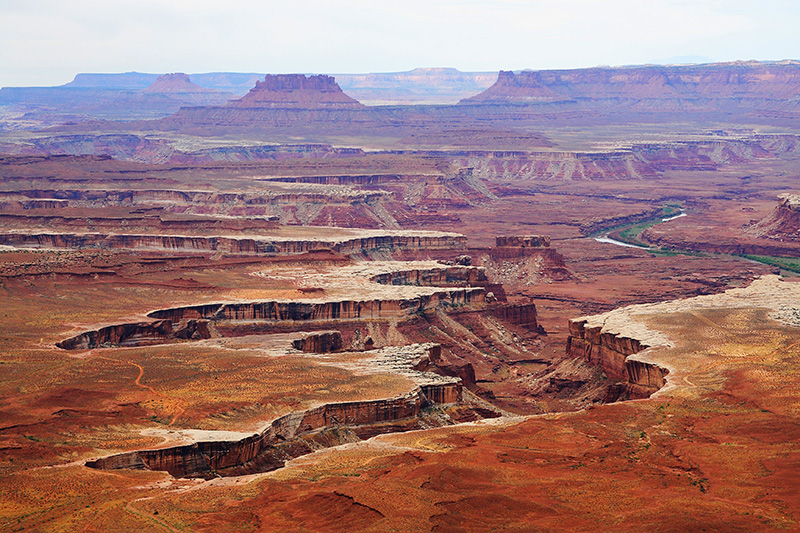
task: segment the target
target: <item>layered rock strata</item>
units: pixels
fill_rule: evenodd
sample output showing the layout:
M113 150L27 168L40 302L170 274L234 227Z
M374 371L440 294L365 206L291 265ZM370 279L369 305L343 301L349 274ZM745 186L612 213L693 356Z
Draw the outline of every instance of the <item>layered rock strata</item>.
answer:
M751 108L757 104L781 103L797 94L800 84L800 62L793 61L775 62L758 61L696 65L652 65L628 67L600 67L584 69L562 70L524 71L517 74L510 71L500 71L496 83L480 94L461 101L462 104L538 104L587 101L620 103L633 102L636 107L651 109L659 102L663 111L692 109L701 110L713 104L726 103L733 108Z
M563 263L563 259L558 253L550 253L550 237L546 235L532 235L528 236L500 236L496 237L496 246L490 249L489 254L493 260L514 259L534 255L546 255L549 261L555 266L563 267L567 266Z
M413 231L400 232L396 231L385 232L364 230L362 236L334 238L304 238L248 236L211 236L132 234L73 233L0 233L0 244L22 247L39 248L92 248L121 249L161 249L191 251L210 251L252 254L282 254L301 253L322 249L326 249L345 254L360 254L372 250L412 249L417 250L464 249L467 237L452 233Z
M446 266L439 268L406 270L402 271L395 271L379 274L372 277L371 281L381 284L394 285L437 286L442 287L446 286L483 285L489 282L485 269L468 266Z
M147 316L155 321L114 325L83 333L57 343L58 347L69 350L142 345L203 339L215 336L237 336L257 331L257 325L288 326L290 330L316 323L334 321L387 320L403 318L437 309L457 309L463 306L484 305L484 288L468 287L436 290L407 299L318 301L277 301L214 303L152 311ZM334 351L342 347L341 335L333 335L302 341L295 348L308 352L315 347L324 347L323 352ZM244 329L236 327L237 323L247 323ZM310 349L304 348L307 341Z
M341 89L333 77L325 75L306 76L301 74L285 74L281 75L266 75L264 81L258 81L253 89L243 97L230 103L230 107L243 108L281 108L304 109L357 109L365 107L356 100L346 95Z
M765 316L789 326L800 326L800 311L797 303L800 298L800 284L784 281L778 276L771 275L758 278L747 287L730 289L722 293L652 304L640 304L620 308L603 314L583 317L570 321L570 334L567 345L567 352L574 357L582 358L601 367L609 378L619 381L625 390L621 397L640 398L678 388L686 388L715 390L716 385L698 385L687 378L690 374L706 371L723 360L733 357L754 356L750 344L737 345L736 336L732 334L730 345L723 329L709 318L719 313L727 314L743 310L765 311ZM678 317L686 335L698 328L711 329L704 334L713 344L674 351L676 344L660 330L649 326L651 322L658 324L666 317ZM748 325L739 323L736 327L744 329Z
M534 303L527 304L507 305L503 305L496 307L491 310L491 314L496 317L515 325L520 325L532 331L544 333L543 329L538 323L537 311Z
M546 235L530 235L526 236L500 236L496 237L496 247L549 247L551 242L550 237Z
M665 385L665 376L670 372L666 369L654 364L630 358L631 356L651 347L636 339L605 331L602 325L596 326L587 325L587 319L576 319L569 322L569 336L567 342L567 354L573 357L581 358L592 365L599 366L609 379L620 382L624 390L623 397L636 398L647 398Z
M8 198L15 199L19 197L54 201L65 200L71 201L73 205L84 207L100 207L112 205L130 206L136 204L141 204L157 206L165 203L182 205L199 204L207 206L219 206L229 204L237 204L245 206L255 206L296 202L300 201L345 200L351 201L355 200L374 201L389 194L381 191L358 191L345 185L322 188L316 183L304 183L294 186L286 186L280 180L256 192L239 193L203 190L133 189L117 189L113 190L97 189L22 189L8 192L0 191L0 199Z
M312 353L327 353L341 351L344 345L341 333L338 331L321 331L311 333L303 334L300 339L297 339L292 342L292 347L303 352Z
M83 333L56 343L57 347L67 350L90 349L108 347L138 346L185 340L193 340L206 339L216 336L212 326L207 320L188 319L175 322L164 320L114 325Z
M437 422L423 415L423 408L433 403L444 404L459 402L461 398L461 384L459 379L415 370L424 361L430 361L429 353L436 345L427 344L402 347L391 347L376 351L373 359L360 363L372 372L379 371L397 372L408 377L417 385L409 393L392 398L367 401L332 403L299 412L290 413L275 420L262 432L238 441L209 441L163 449L130 452L87 462L86 466L99 469L141 469L165 471L176 477L200 477L204 478L241 475L274 470L283 466L286 461L325 447L336 445L381 433L418 429L424 423L438 425L449 422L441 420Z
M531 235L527 236L496 236L496 246L491 248L477 249L468 249L469 253L483 257L484 264L492 273L493 279L507 283L513 283L515 275L518 282L524 278L533 275L541 275L554 280L570 279L571 275L567 268L563 256L550 246L550 237L546 235ZM501 286L500 293L504 293Z
M385 300L295 301L237 302L207 304L174 308L154 311L147 315L152 318L167 319L176 322L186 319L226 320L312 321L319 320L399 318L441 307L455 307L483 302L484 288L454 288L438 290L412 298L397 300Z

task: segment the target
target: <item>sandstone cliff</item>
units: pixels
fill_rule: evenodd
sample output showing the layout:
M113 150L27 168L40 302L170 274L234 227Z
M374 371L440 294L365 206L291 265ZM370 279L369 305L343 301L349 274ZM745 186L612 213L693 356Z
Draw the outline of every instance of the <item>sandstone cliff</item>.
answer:
M360 254L373 250L411 249L415 250L462 249L466 242L465 236L449 233L412 231L402 232L386 232L364 231L364 237L321 239L304 239L234 236L207 237L203 236L178 235L75 233L0 233L0 244L37 248L104 248L159 249L209 251L252 254L284 254L301 253L325 248L344 254Z
M440 287L457 286L486 286L489 282L484 268L465 266L444 266L440 268L425 269L397 270L372 276L371 281L381 284L398 285L436 286Z
M275 420L262 432L238 441L207 441L164 449L144 450L120 454L87 462L86 466L99 469L143 469L165 471L176 477L211 477L240 475L270 471L282 467L287 460L304 455L318 449L355 441L382 433L402 431L451 423L447 418L426 416L422 408L432 404L452 404L462 401L462 385L458 378L441 376L414 369L425 364L435 365L439 346L432 344L401 347L390 347L376 352L375 358L365 364L384 368L410 376L417 385L408 393L394 398L325 404L303 411L290 413Z
M153 311L147 315L152 318L168 319L175 323L185 319L230 320L307 321L319 320L396 318L403 317L441 307L451 307L483 302L484 288L464 288L462 289L444 289L410 299L394 300L382 300L300 301L237 302L199 305Z
M292 347L303 352L312 353L326 353L340 351L343 347L343 340L340 331L320 331L301 335L301 338L292 342Z
M230 106L238 108L279 108L312 109L324 108L333 109L355 109L365 107L354 99L346 95L331 76L321 75L307 76L300 74L286 74L284 75L266 75L264 81L259 81L249 93L240 99L231 102Z
M583 359L589 363L600 367L609 379L620 382L622 390L617 393L622 397L635 398L646 398L664 386L668 370L650 363L633 359L629 357L649 347L639 340L604 331L602 326L588 326L586 319L576 319L569 322L569 335L567 343L567 355Z
M267 325L281 325L289 331L306 328L308 323L324 321L348 321L402 319L429 311L458 309L465 306L480 307L485 303L485 288L463 288L443 289L405 299L322 301L280 301L215 303L159 310L147 314L155 321L113 325L86 332L59 342L56 346L68 350L155 344L209 338L213 336L239 336L248 332L235 327L243 320L250 329ZM329 352L341 349L343 345L341 334L318 333L297 342L293 347L303 351Z
M74 337L69 338L56 344L60 348L68 350L101 348L102 347L135 346L154 344L182 340L194 340L211 338L214 334L213 327L205 320L186 319L174 323L168 320L114 325L83 333Z
M781 202L770 215L746 228L747 232L754 235L782 241L800 241L800 196L792 194L781 195Z
M638 105L650 105L647 101L660 103L676 110L686 105L701 107L711 101L730 100L748 106L747 102L779 102L793 98L800 90L800 61L780 62L741 62L698 65L662 66L650 65L631 67L601 67L585 69L562 70L524 71L518 74L510 71L500 71L496 84L479 95L463 100L461 104L500 103L530 103L591 100L635 100Z

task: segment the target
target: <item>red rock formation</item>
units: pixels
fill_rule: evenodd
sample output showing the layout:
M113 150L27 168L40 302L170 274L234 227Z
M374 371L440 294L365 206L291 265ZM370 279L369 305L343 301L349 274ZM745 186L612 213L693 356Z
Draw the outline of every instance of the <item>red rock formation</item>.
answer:
M540 257L542 261L542 273L553 279L568 279L570 275L566 267L563 256L554 249L550 248L550 237L546 235L534 235L530 236L496 236L496 246L484 251L493 262L515 261L531 257Z
M462 383L448 383L444 384L421 385L422 392L429 401L438 404L448 404L460 402L462 399Z
M483 302L484 288L464 288L438 291L430 295L425 295L410 299L396 300L385 300L310 302L295 301L289 302L278 302L274 301L218 304L209 304L168 309L153 311L147 315L152 318L167 319L176 322L186 319L201 318L212 320L237 320L300 321L347 319L373 319L403 317L441 307L452 307Z
M287 74L283 75L266 75L264 81L257 82L254 88L244 97L228 104L237 108L279 108L312 109L324 108L333 109L354 109L366 107L354 99L346 95L331 76L321 75L307 76L300 74Z
M263 432L239 441L207 441L184 446L155 450L146 450L127 453L87 462L88 467L100 469L114 469L127 468L165 471L176 477L210 477L265 472L282 467L286 460L303 455L320 446L308 446L314 437L304 439L298 438L328 427L366 425L384 422L392 422L417 416L427 400L418 387L415 392L392 399L328 404L302 412L294 413L278 418ZM342 444L341 439L335 439L330 445Z
M193 83L187 74L183 73L170 73L161 75L149 86L142 91L145 93L202 93L209 93L214 91L202 87Z
M409 393L395 398L325 404L305 411L291 413L277 419L263 432L238 441L209 441L163 449L131 452L87 462L88 467L102 469L144 469L166 471L177 477L206 477L239 475L270 471L282 467L285 461L308 453L319 448L333 446L383 433L419 429L424 418L427 424L439 425L453 422L442 419L427 419L421 408L433 403L448 404L462 402L462 386L461 381L416 371L420 385ZM413 367L434 366L440 352L438 345L429 345L427 355ZM400 362L413 363L414 358L403 360L404 354L400 354Z
M603 67L569 70L524 71L518 74L510 71L500 71L497 82L483 93L461 101L462 104L497 103L529 103L552 102L583 99L657 101L676 109L680 107L679 101L689 101L699 106L711 101L726 99L748 101L778 101L793 98L800 90L800 62L787 61L777 63L747 62L670 66Z
M771 214L747 228L747 232L759 236L777 240L800 241L800 197L793 195L787 195Z
M68 350L101 348L99 347L137 346L185 340L194 340L211 338L213 334L206 320L185 319L175 323L165 320L114 325L83 333L74 337L69 338L56 344L60 348Z
M515 325L522 325L527 329L541 333L543 332L537 321L537 311L534 303L518 305L502 305L492 308L491 313L494 316Z
M446 287L451 286L485 286L488 282L485 270L481 268L474 268L466 266L443 266L442 268L428 269L416 269L404 271L396 271L372 276L371 281L382 284L393 285L409 285Z
M36 207L26 207L29 203L23 202L19 206L0 201L0 209L9 211L13 213L0 213L0 221L8 223L14 222L23 227L37 227L82 228L91 227L96 230L116 230L124 223L128 228L137 230L152 229L167 231L195 231L199 225L222 232L231 231L276 230L280 225L278 217L255 217L241 218L225 217L168 215L164 217L156 215L82 216L78 210L70 209L68 214L29 214L28 209L41 209L66 208L63 201L34 200ZM54 207L48 207L48 203L53 203ZM137 211L132 208L131 213Z
M165 140L130 134L126 133L93 135L81 134L58 135L31 139L27 143L0 142L0 152L17 156L78 155L113 156L116 160L150 163L169 163L178 164L224 161L286 160L284 159L332 157L336 158L363 155L363 150L358 148L336 147L325 144L271 144L235 146L215 146L188 151L181 150L174 144ZM208 97L207 93L198 93L204 97ZM187 96L179 93L180 97ZM187 98L193 94L189 92Z
M706 234L699 239L693 236L673 235L653 231L651 227L639 234L642 240L653 246L668 249L736 255L754 255L788 257L796 257L800 251L796 239L791 239L779 237L771 239L760 239L747 236L741 237L737 235L731 236L723 236L716 234ZM785 239L788 242L779 242Z
M550 237L546 235L531 235L529 236L500 236L496 237L496 246L499 247L550 247Z
M190 339L209 338L216 335L229 336L242 335L242 330L225 326L212 331L212 323L236 321L254 321L264 323L305 323L311 321L346 320L367 320L405 318L431 310L442 309L446 310L469 305L484 305L484 289L469 287L460 289L443 289L432 294L409 299L391 300L309 302L296 301L286 302L274 301L199 305L153 311L147 315L157 321L115 325L87 332L57 343L59 347L65 349L89 349L98 347L155 344ZM341 334L337 332L328 332L296 341L294 347L303 351L329 352L341 349L343 345ZM248 332L264 324L248 324Z
M630 359L628 357L649 347L637 340L602 331L602 327L586 327L586 320L577 319L569 322L569 335L567 343L567 354L574 357L581 358L591 364L601 367L603 371L610 379L621 382L625 390L624 396L635 398L646 398L665 385L665 380L668 370L650 363Z
M293 348L308 353L327 353L339 351L343 349L343 340L340 331L326 331L322 332L316 332L305 334L299 339L292 341Z
M402 249L421 250L456 249L463 248L466 242L466 237L453 234L393 234L326 240L275 240L267 238L247 237L214 237L179 235L75 233L0 233L0 244L27 247L69 248L156 249L211 251L252 254L285 253L301 253L326 248L342 254L359 254L374 250L385 250Z
M550 237L546 235L533 235L529 236L500 236L496 237L496 246L488 250L488 254L494 261L512 259L517 259L537 255L541 256L548 262L548 266L554 268L566 268L563 257L554 250L550 248Z

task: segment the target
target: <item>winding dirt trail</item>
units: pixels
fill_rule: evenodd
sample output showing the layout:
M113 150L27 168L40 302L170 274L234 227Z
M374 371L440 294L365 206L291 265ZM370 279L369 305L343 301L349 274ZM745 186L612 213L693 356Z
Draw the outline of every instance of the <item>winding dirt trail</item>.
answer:
M134 381L134 384L139 387L147 390L156 396L167 400L176 403L176 411L168 425L169 428L174 425L177 420L185 411L184 406L186 402L184 400L166 395L157 391L152 387L141 382L141 380L144 374L144 367L131 361L125 361L105 356L96 356L97 359L102 359L115 362L122 364L128 364L137 368L138 370L138 374Z

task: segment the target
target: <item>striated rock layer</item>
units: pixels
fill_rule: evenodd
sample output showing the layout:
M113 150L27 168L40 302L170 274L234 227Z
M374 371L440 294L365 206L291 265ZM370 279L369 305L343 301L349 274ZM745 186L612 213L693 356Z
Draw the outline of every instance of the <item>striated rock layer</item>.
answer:
M86 466L99 469L143 469L165 471L176 477L206 477L231 476L270 471L282 467L287 460L304 455L318 449L354 441L380 433L402 431L419 428L423 408L433 403L446 404L460 402L462 398L461 379L414 370L414 368L434 363L438 353L438 344L383 348L368 365L388 369L410 377L417 386L409 393L393 398L365 401L330 403L304 411L291 413L275 420L262 432L238 441L208 441L163 449L130 452L86 462ZM448 422L427 418L427 424L440 425Z
M306 334L299 339L292 342L292 347L303 352L312 353L326 353L340 351L343 347L343 340L340 331L322 331Z
M186 319L198 318L212 320L286 320L293 321L316 320L393 318L406 316L442 306L458 306L482 301L484 288L455 288L439 290L413 298L397 300L383 300L303 301L238 302L207 304L152 311L148 317L160 319L169 319L175 322Z
M114 325L83 333L74 337L69 338L55 344L60 348L68 350L100 348L98 347L137 346L183 340L196 340L210 338L215 335L212 325L206 320L187 319L174 323L169 320L161 320L150 322L131 323Z
M158 249L212 251L253 254L278 253L301 253L324 248L346 254L356 254L379 249L462 249L466 243L466 236L450 233L411 231L402 232L368 232L362 237L323 239L299 239L255 236L251 237L216 236L210 237L183 235L154 235L83 233L0 233L0 244L22 247L41 248L57 248Z
M301 74L284 74L280 75L266 75L264 81L259 81L249 93L240 99L232 102L230 106L238 108L288 108L311 109L323 108L332 109L348 109L365 107L356 100L346 95L341 89L333 77L325 75L306 76Z
M570 334L567 341L567 355L583 359L590 364L601 367L608 378L620 382L622 388L614 393L631 398L647 398L665 385L665 376L670 372L666 369L650 363L636 360L629 357L650 347L639 340L603 330L603 326L588 325L586 319L570 320L569 327Z
M117 346L130 346L203 339L219 335L237 335L237 328L230 329L230 322L249 321L290 324L337 320L382 320L408 317L431 310L453 308L484 303L485 288L456 288L437 290L408 299L323 301L280 301L213 303L153 311L147 315L156 321L114 325L83 333L56 343L59 348L70 350ZM316 351L327 352L342 349L341 334L335 335L302 340L295 347L303 351ZM215 324L223 322L218 331Z
M493 103L532 103L587 99L598 100L637 100L640 105L649 105L657 101L676 109L680 109L680 101L700 106L709 102L727 101L745 106L758 102L780 101L794 98L800 89L800 62L793 61L777 62L758 62L754 61L697 65L672 65L664 66L650 65L630 67L603 67L567 70L522 71L519 75L509 71L501 71L495 84L479 95L463 100L462 104Z

